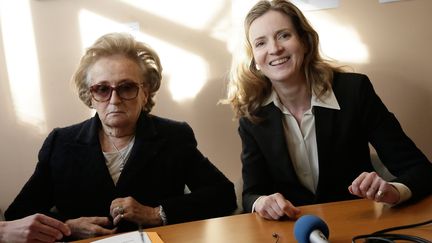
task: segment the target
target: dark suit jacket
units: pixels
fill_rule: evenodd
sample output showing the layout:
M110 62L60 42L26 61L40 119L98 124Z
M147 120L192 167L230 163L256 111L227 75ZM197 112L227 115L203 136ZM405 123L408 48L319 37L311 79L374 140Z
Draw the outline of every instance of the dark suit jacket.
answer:
M412 199L420 198L431 193L432 187L429 182L432 177L432 165L425 156L405 134L394 115L390 113L375 92L370 81L365 75L349 73L336 73L333 82L333 90L341 109L337 110L318 107L313 107L315 120L319 165L319 179L316 194L312 193L301 184L294 170L287 147L282 124L283 115L279 109L272 103L261 108L257 114L265 120L255 125L245 118L240 119L239 131L242 141L242 173L244 182L243 195L243 206L246 211L251 211L253 202L261 195L267 195L277 192L282 194L295 205L311 204L350 199L354 198L348 191L348 187L360 173L373 171L368 142L376 149L379 157L393 175L397 177L394 181L402 183L409 187L412 192Z
M200 153L192 129L186 124L142 113L140 117L137 126L134 144L130 156L116 185L115 186L105 163L98 136L98 131L101 126L98 116L92 118L79 124L64 128L53 130L44 143L39 153L37 166L34 173L5 213L5 217L9 220L16 219L39 212L51 215L62 220L71 219L86 216L109 216L109 210L112 199L130 196L142 204L154 207L162 205L167 216L169 224L228 215L236 208L236 198L233 184L205 157ZM191 194L184 194L185 184L190 190ZM122 227L125 230L136 229L130 225ZM50 209L55 206L58 213L50 213Z

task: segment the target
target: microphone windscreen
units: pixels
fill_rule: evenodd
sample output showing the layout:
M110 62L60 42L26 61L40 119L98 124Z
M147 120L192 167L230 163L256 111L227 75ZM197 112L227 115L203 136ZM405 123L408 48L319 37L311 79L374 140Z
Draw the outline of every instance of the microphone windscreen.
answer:
M299 218L296 222L294 226L294 233L296 240L300 243L308 243L310 242L310 238L309 238L313 230L320 230L325 236L327 239L329 236L329 229L326 223L320 218L314 215L304 215Z

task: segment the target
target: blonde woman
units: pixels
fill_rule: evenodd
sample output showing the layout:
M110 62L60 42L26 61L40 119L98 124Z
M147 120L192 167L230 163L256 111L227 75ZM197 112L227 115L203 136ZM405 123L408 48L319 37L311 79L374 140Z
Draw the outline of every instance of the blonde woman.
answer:
M375 92L367 76L354 73L347 73L326 63L320 56L318 49L319 40L318 35L298 8L288 1L283 0L260 1L249 11L245 20L245 53L247 58L233 68L229 86L228 101L239 119L239 133L242 141L243 209L249 212L256 212L264 218L275 220L285 217L295 218L302 212L295 206L351 199L359 197L390 204L396 204L409 200L415 200L430 194L432 189L428 181L432 176L432 164L406 135L394 115L390 113ZM390 182L385 180L373 170L369 150L369 142L376 150L380 158L396 178Z

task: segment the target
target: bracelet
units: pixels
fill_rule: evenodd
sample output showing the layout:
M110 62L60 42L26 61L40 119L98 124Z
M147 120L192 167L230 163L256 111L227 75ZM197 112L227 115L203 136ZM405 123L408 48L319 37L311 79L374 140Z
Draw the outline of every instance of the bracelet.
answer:
M159 215L162 221L162 225L166 225L167 223L167 218L163 208L161 204L159 207Z

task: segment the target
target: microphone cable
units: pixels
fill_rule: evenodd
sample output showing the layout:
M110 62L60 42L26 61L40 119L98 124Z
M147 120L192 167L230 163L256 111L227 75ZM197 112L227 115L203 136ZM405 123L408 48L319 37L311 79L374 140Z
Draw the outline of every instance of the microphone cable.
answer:
M432 241L425 239L421 237L403 234L390 234L386 232L416 227L431 224L432 220L428 220L423 222L412 224L400 226L392 227L377 231L371 234L363 235L359 235L352 238L352 243L354 243L358 240L363 239L369 243L385 243L383 242L393 243L397 240L403 240L407 242L420 243L432 243Z

